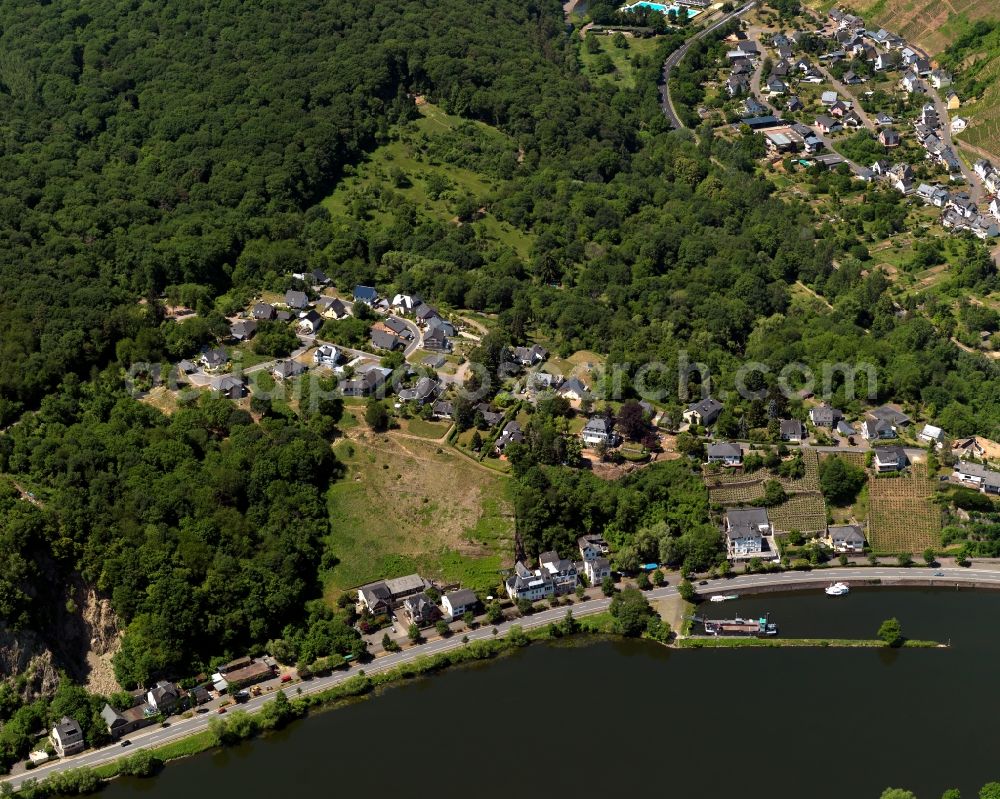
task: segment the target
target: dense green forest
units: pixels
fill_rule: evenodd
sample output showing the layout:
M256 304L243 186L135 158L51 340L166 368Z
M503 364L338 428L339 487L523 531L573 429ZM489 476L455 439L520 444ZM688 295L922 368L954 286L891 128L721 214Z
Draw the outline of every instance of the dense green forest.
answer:
M595 80L581 66L582 39L567 28L556 0L320 3L307 1L115 4L102 0L42 3L4 2L0 46L0 429L20 418L0 439L0 470L26 476L46 499L40 509L15 499L14 488L0 485L0 614L14 626L44 628L74 575L107 593L128 629L114 667L123 684L189 673L221 656L270 642L291 657L308 659L355 646L343 619L318 605L319 575L337 556L326 551L325 490L339 472L328 446L328 423L270 415L259 424L224 401L203 399L168 418L126 396L120 370L132 361L176 358L216 335L223 318L262 288L287 289L293 269L321 268L344 290L358 281L420 294L436 304L499 314L497 328L479 351L495 366L500 348L539 332L562 354L589 347L625 365L625 394L640 363L661 361L660 388L672 392L682 357L707 363L724 391L746 357L768 366L760 387L773 389L780 368L789 362L870 361L878 370L878 396L911 402L955 434L1000 434L996 365L957 350L946 338L956 323L947 303L928 298L896 304L889 279L869 267L862 223L877 217L898 224L897 208L873 189L847 211L847 226L821 222L806 201L783 199L758 170L759 137L669 131L658 102L662 58L685 34L663 36L656 56L634 59L635 88ZM621 558L708 566L719 551L718 531L708 525L704 493L682 466L657 467L614 487L550 466L545 458L518 471L518 526L531 552L554 545L567 550L580 532L603 529ZM487 197L455 196L455 220L437 218L386 185L334 213L319 202L375 148L408 130L423 94L446 111L496 127L504 136L468 132L427 145L437 161L490 175L499 187ZM996 279L993 263L971 244L944 290L989 289ZM483 234L480 208L531 238L528 255ZM161 293L197 306L200 321L179 325L164 318ZM830 308L792 301L797 280L827 298ZM733 402L728 419L760 415L752 402ZM837 174L824 185L829 193L862 191ZM834 402L850 407L839 381Z

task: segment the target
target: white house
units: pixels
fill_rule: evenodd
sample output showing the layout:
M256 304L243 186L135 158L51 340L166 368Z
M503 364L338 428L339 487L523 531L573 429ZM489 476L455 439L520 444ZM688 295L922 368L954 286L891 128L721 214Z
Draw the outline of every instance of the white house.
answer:
M608 554L610 550L609 546L601 534L587 534L577 539L578 546L581 556L585 562L591 560L595 560L604 555Z
M873 453L872 465L877 473L883 473L900 471L906 467L909 462L904 450L900 447L874 447Z
M985 493L1000 494L1000 472L995 471L981 464L969 461L959 460L954 467L952 479L972 486Z
M66 757L82 751L85 747L82 731L76 720L64 715L58 723L52 729L49 737L56 754L60 757Z
M539 569L533 571L527 568L521 561L516 561L514 574L506 580L505 585L506 590L511 600L526 599L530 601L536 601L554 595L554 584L548 571Z
M313 356L313 361L316 366L323 366L333 368L337 365L341 357L338 348L331 344L323 344L314 351Z
M989 204L989 211L996 219L1000 220L1000 198L995 197Z
M584 561L584 572L588 582L592 586L600 585L603 580L611 575L610 561L604 557Z
M412 313L422 303L422 299L415 295L398 293L392 298L391 306L394 311L405 314Z
M442 598L441 602L446 620L456 619L462 616L468 611L474 611L478 603L478 599L474 591L467 589L461 589L444 594Z
M798 419L783 420L779 420L779 427L780 437L782 441L795 442L801 442L805 436L804 426Z
M961 117L955 117L951 120L950 127L952 132L957 133L965 130L968 125L968 121Z
M160 713L169 714L176 706L180 699L180 691L176 685L170 682L161 680L153 688L148 691L146 696L147 702L153 709Z
M742 448L739 444L728 442L706 444L707 452L707 459L709 463L719 463L729 466L738 466L742 464L743 458Z
M917 437L925 443L931 444L938 449L943 448L946 439L944 432L941 428L927 423Z
M588 395L587 387L579 379L574 377L566 381L558 390L558 394L571 401L580 402Z
M759 556L763 551L763 537L772 533L772 527L765 508L740 508L729 510L726 514L724 528L728 558L732 560L748 559Z
M839 553L856 553L864 551L865 538L861 527L857 525L840 525L828 527L828 536L832 549Z
M723 408L723 404L710 396L689 405L682 415L684 419L688 424L708 427L717 419Z
M552 581L554 595L559 595L571 592L575 589L578 581L578 572L575 564L572 560L560 557L556 551L541 553L539 560L542 572L547 572Z
M590 418L581 432L582 439L588 446L594 446L602 444L606 444L610 445L614 443L615 437L612 420L602 416L595 416Z

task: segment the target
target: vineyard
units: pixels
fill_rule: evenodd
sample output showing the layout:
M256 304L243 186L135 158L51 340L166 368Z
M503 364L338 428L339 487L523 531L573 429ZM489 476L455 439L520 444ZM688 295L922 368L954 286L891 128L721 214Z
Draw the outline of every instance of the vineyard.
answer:
M880 553L919 552L926 548L940 546L941 510L932 500L936 483L927 476L926 467L923 463L914 463L911 474L892 478L871 477L869 481L870 500L868 538L873 551Z
M778 506L768 509L768 516L774 527L776 532L787 532L794 529L804 533L825 531L827 518L825 502L820 494L798 494L789 497L785 502Z
M709 487L709 497L711 503L725 505L740 505L752 503L764 496L763 480L751 482L735 483L718 487Z

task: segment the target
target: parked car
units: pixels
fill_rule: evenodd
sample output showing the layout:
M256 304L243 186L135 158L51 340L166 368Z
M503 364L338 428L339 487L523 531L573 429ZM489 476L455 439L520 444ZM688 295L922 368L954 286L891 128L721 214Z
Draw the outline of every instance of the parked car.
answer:
M227 712L225 707L219 707L217 713L220 714L224 714Z
M286 683L291 682L292 678L291 674L290 674L285 673L280 679L281 684L282 683Z
M122 747L126 747L131 745L131 741L129 739L125 739L121 741L120 746Z

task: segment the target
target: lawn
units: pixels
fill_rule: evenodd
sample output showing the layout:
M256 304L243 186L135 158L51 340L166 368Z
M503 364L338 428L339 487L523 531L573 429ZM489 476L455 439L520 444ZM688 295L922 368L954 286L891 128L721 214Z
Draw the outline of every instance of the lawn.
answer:
M328 502L332 529L327 547L340 562L324 575L326 594L331 600L342 591L370 581L418 570L427 577L459 582L474 588L491 588L498 583L498 570L511 560L514 515L507 494L507 480L454 451L431 442L367 434L360 440L343 442L334 450L347 468L347 476L331 488Z
M400 419L400 428L402 432L421 437L436 440L440 439L447 433L451 426L450 422L432 422L419 418L415 417L410 419Z
M426 153L427 143L438 136L464 130L463 126L468 124L493 139L506 141L511 151L516 150L516 144L497 129L478 122L472 123L446 113L430 103L419 105L420 117L407 125L394 127L391 132L392 140L373 151L366 161L356 167L354 174L346 177L322 203L334 217L368 217L390 225L393 219L390 203L378 201L372 197L385 189L405 199L428 216L438 221L451 222L455 220L454 202L465 194L486 201L504 182L463 167L438 161ZM524 259L530 255L534 237L487 213L472 224L490 240L513 249ZM448 188L439 197L429 191L428 183L442 179ZM470 137L469 147L473 147L476 141ZM364 212L357 210L359 204L365 208Z
M628 88L633 88L635 84L635 61L644 57L656 55L660 41L655 38L626 38L627 47L616 47L612 36L599 35L593 37L600 47L600 52L590 53L586 45L580 48L581 62L586 73L598 81L610 82Z

